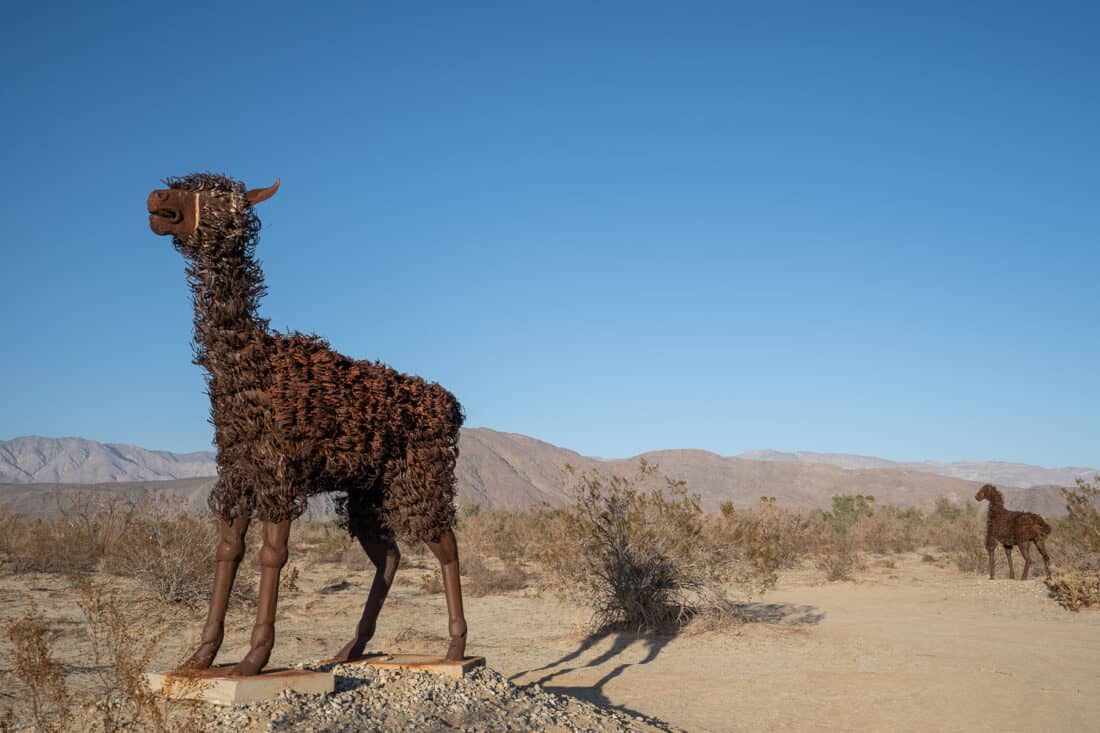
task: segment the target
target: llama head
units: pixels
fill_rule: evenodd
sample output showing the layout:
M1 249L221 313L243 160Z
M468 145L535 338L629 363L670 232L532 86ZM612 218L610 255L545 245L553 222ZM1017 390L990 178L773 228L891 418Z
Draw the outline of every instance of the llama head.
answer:
M244 184L224 176L203 173L165 180L168 188L154 190L147 199L150 227L157 235L172 235L176 247L187 256L195 256L234 240L247 241L253 239L259 227L258 219L252 211L252 207L269 198L278 190L279 181L267 188L245 190Z
M1001 494L993 484L984 484L975 495L975 501L979 501L988 500L992 503L999 503L1003 501Z

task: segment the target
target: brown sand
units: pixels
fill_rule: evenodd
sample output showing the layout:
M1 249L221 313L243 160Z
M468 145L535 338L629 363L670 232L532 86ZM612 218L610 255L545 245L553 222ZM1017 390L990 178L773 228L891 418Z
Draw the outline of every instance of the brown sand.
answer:
M583 632L586 612L550 594L530 591L467 600L471 653L486 656L489 665L519 684L538 682L546 689L652 716L689 731L929 731L1100 730L1100 611L1069 613L1048 598L1041 580L1018 582L964 576L946 565L921 562L918 554L888 558L872 558L854 582L824 583L817 571L809 569L784 574L777 589L743 608L755 621L719 631L653 638L618 633L588 640ZM347 571L339 565L300 566L299 590L283 597L273 665L324 659L341 646L354 623L371 577L367 571ZM371 648L376 650L439 653L446 649L443 596L424 596L418 580L434 566L425 559L406 558ZM77 669L86 652L73 592L61 576L4 576L0 585L0 618L11 618L35 600L61 631L58 647L64 660ZM157 662L166 667L184 656L201 623L202 609L161 611L149 606L148 617L160 617L173 630ZM233 661L246 652L251 618L244 610L232 610L220 661ZM0 641L0 708L20 701L20 691L10 677L9 645ZM321 595L319 589L346 579L346 589ZM93 683L91 671L76 672L77 686Z

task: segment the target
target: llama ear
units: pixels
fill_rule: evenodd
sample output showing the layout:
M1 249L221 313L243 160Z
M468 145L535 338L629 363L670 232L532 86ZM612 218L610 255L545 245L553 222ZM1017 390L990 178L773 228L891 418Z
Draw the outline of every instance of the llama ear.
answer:
M277 191L281 182L278 178L272 186L265 188L253 189L246 192L245 196L248 201L250 206L254 206L272 197Z

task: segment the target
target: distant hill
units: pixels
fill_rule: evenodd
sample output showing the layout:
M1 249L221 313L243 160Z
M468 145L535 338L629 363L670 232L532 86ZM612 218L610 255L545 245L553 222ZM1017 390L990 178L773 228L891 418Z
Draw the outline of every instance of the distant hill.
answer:
M633 474L641 457L659 466L663 474L688 481L689 489L701 495L704 507L713 511L724 500L739 506L756 503L760 496L775 496L780 503L808 507L827 507L833 495L844 493L874 494L878 502L929 508L940 495L958 502L971 498L982 482L991 481L1003 487L1010 506L1055 516L1065 512L1059 486L1074 484L1071 476L1095 474L1092 469L1051 469L1009 463L903 464L870 457L836 454L755 452L729 457L698 450L655 451L626 459L598 460L527 436L478 428L463 429L457 468L458 500L490 507L518 509L543 503L559 505L566 501L562 466ZM203 508L216 471L213 453L201 452L182 455L124 445L107 445L79 438L56 439L29 437L0 442L0 508L41 517L54 513L59 499L74 492L115 493L135 498L152 492L180 497L190 508ZM1029 489L1016 486L1005 478L1031 476L1044 483ZM931 469L938 467L958 473L970 471L968 475L944 476ZM316 501L311 505L317 515L326 515L324 502Z
M1044 485L1073 486L1077 478L1090 480L1099 473L1100 469L1080 467L1047 468L1028 464L992 461L947 463L934 461L914 462L897 462L879 458L859 455L804 452L783 452L771 450L758 450L741 453L738 458L765 461L817 463L832 465L848 469L893 468L927 472L943 476L990 483L1000 486L1026 487Z

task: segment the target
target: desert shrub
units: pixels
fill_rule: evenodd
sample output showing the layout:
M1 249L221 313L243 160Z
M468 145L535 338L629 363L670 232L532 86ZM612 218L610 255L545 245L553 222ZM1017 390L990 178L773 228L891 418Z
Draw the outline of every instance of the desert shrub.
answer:
M53 651L53 639L43 614L36 608L5 625L4 631L12 646L13 675L26 689L27 699L30 703L30 719L36 730L46 733L66 731L70 729L73 713L72 702L62 668Z
M342 563L346 570L350 571L359 572L367 570L373 570L373 567L368 556L356 540L350 544L344 552L342 558Z
M282 572L280 576L279 589L280 597L288 594L300 592L299 579L300 581L300 572L297 565L288 565Z
M546 571L540 577L540 584L547 588L562 590L573 588L575 580L586 573L587 561L576 545L576 540L582 531L575 507L563 508L551 508L547 506L539 506L528 511L536 518L526 554Z
M874 502L874 496L841 494L833 496L831 500L831 510L823 513L826 520L830 522L834 527L842 529L849 527L861 518L870 515L873 510Z
M466 511L460 511L457 531L460 547L469 548L475 552L508 561L516 561L526 558L535 532L534 524L537 519L537 512L519 512L497 509L483 510L477 505L465 505Z
M3 510L0 514L0 558L9 559L13 552L17 551L24 528L25 522L21 515Z
M483 557L479 554L464 552L460 559L460 575L465 578L484 574L489 570Z
M101 590L85 578L77 583L79 594L78 604L87 621L85 627L91 643L91 661L96 670L97 686L95 707L103 731L115 731L132 727L140 721L163 722L158 702L149 687L144 674L160 640L159 636L146 637L138 632L146 627L135 618L129 618L123 614L115 597Z
M931 546L942 552L964 573L981 574L988 571L988 555L984 547L985 527L984 519L978 507L969 500L961 507L946 500L937 501L936 508L924 523L923 535L921 544Z
M911 508L905 509L887 505L858 516L848 528L854 545L863 551L877 553L898 553L915 551L921 543L921 533L923 518L919 511Z
M138 578L144 587L160 600L169 603L194 603L205 599L210 591L214 566L213 552L219 535L211 524L183 514L165 517L150 513L136 521L129 546L112 561L112 569L119 574Z
M0 543L0 549L6 556L10 569L16 573L35 572L77 575L95 571L128 536L136 508L132 502L113 494L102 496L84 493L79 493L64 500L59 500L57 506L59 517L51 521L41 519L28 521L10 513L3 518L3 539Z
M934 520L949 522L954 521L964 514L966 510L946 497L941 496L936 499L931 517Z
M772 501L762 501L757 507L737 511L731 503L724 503L717 517L710 517L707 527L710 541L722 549L711 561L725 563L725 574L747 589L762 592L775 584L778 570L794 567L802 556L810 550L815 532L810 531L814 521L802 513L778 507Z
M1066 502L1067 516L1066 528L1079 536L1080 543L1091 551L1100 552L1100 495L1100 476L1097 476L1092 483L1077 478L1075 489L1061 489Z
M16 573L57 573L71 576L95 571L102 557L93 551L81 529L67 522L38 519L11 526L13 535L9 541L12 550L8 553L9 568Z
M43 520L28 521L16 515L11 515L6 523L2 544L4 548L7 568L15 574L57 571L67 559L54 557L58 554L54 541L53 525Z
M574 502L559 512L547 512L556 542L540 547L540 560L582 595L593 608L593 624L597 629L624 628L637 631L659 631L682 626L700 611L702 602L722 602L721 594L712 590L723 575L722 548L708 542L698 496L687 493L685 483L664 478L664 486L644 492L640 486L657 478L656 467L642 462L636 478L590 472L578 474L567 468Z
M1100 505L1100 476L1095 481L1090 483L1079 479L1075 488L1064 488L1062 493L1066 501L1067 516L1051 522L1053 530L1048 540L1048 548L1053 560L1062 566L1082 571L1100 571Z
M401 563L402 567L429 567L438 568L438 563L425 542L409 542L399 541L398 543L401 556ZM460 542L460 551L464 548Z
M346 528L335 520L300 522L294 529L294 544L305 556L316 562L333 564L346 563L349 556L353 551L363 555L361 548L353 541Z
M463 590L476 597L523 589L528 585L528 575L519 564L513 561L504 561L502 570L493 569L480 555L465 555L460 562L461 573L464 577Z
M429 595L433 595L442 593L444 589L442 581L441 572L426 572L421 575L419 585L422 592Z
M1046 583L1051 596L1068 610L1076 611L1084 607L1100 606L1100 506L1100 475L1091 483L1078 478L1075 488L1066 488L1061 491L1066 501L1067 516L1052 522L1052 532L1046 543L1052 559L1060 568Z
M499 571L494 572L487 589L487 593L504 592L521 590L527 587L529 579L527 572L519 563L511 561L505 561L503 568Z
M93 692L91 708L96 719L85 726L85 730L100 730L106 733L118 731L147 730L162 733L190 731L197 728L197 707L182 703L187 714L173 716L167 702L163 702L150 688L145 673L157 651L163 632L146 635L146 626L134 612L126 613L114 594L103 590L87 579L77 581L78 604L85 618L84 627L91 645L91 660L96 671L96 688Z
M862 567L855 547L855 543L850 533L837 531L826 545L819 550L815 563L819 570L824 571L827 581L851 580L854 571Z
M55 637L40 612L34 609L4 628L13 648L14 675L26 688L30 709L21 720L14 710L8 715L7 730L29 724L36 730L46 732L78 730L107 733L126 731L155 731L159 733L181 733L198 729L198 709L194 704L162 702L150 689L145 674L160 642L160 635L146 635L147 626L135 612L127 613L114 595L103 590L86 578L77 578L75 585L79 606L83 615L82 628L88 639L90 650L85 662L94 673L92 690L78 694L72 692L53 648Z
M1051 596L1070 611L1078 611L1083 607L1091 607L1100 606L1100 572L1072 569L1059 572L1045 582Z
M98 559L106 557L128 537L131 525L139 509L137 504L118 495L99 497L90 494L78 493L67 500L58 502L58 510L61 516L60 522L69 540L74 543L84 552Z
M109 560L108 569L115 574L138 578L144 590L163 603L194 605L208 600L216 565L214 554L218 537L217 525L211 516L196 517L182 511L177 504L151 501L142 504L132 517L127 541ZM246 542L249 550L235 579L231 601L252 604L255 599L255 579L246 569L254 566L254 560L260 544L258 527L251 527Z

